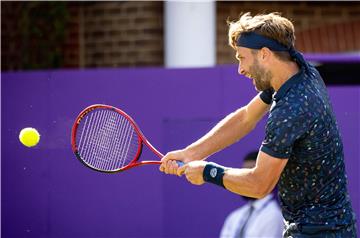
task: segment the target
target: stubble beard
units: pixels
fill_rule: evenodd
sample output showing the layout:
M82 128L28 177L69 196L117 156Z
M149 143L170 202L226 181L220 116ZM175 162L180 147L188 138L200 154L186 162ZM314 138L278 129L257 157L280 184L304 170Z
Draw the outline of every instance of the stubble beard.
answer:
M254 64L249 68L249 72L247 75L254 80L255 85L255 89L258 91L263 91L271 88L271 84L270 84L272 76L272 73L264 68L260 66L257 60L255 60Z

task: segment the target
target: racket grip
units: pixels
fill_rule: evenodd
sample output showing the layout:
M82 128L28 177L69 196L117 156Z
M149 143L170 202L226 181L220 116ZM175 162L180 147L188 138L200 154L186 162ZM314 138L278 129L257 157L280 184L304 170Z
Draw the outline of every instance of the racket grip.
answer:
M180 161L176 161L177 165L180 167L184 165L184 163Z

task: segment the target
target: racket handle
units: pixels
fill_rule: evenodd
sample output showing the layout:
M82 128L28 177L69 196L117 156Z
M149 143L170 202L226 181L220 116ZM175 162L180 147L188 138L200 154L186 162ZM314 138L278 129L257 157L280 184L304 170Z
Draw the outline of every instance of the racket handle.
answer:
M177 165L180 167L184 165L184 163L180 161L176 161Z

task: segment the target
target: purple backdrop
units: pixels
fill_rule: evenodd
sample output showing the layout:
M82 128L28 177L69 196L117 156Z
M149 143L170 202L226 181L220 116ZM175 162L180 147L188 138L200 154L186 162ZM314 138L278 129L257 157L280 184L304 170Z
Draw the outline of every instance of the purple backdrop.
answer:
M238 196L212 185L192 186L183 178L165 175L159 172L157 166L145 166L118 174L101 174L86 168L73 156L70 146L70 130L74 119L83 108L91 104L102 103L117 106L127 112L134 118L153 145L163 152L183 147L203 135L223 117L248 102L256 93L250 80L237 75L236 66L223 66L209 69L105 69L2 73L2 169L2 237L189 237L217 237L225 217L244 202ZM359 130L360 86L344 87L328 87L344 142L350 193L355 211L359 213ZM235 145L213 156L210 160L229 166L240 166L242 159L247 152L258 148L263 137L264 119L251 134ZM41 134L40 144L34 148L26 148L18 142L19 131L25 127L36 127ZM144 158L155 159L150 151L144 150Z

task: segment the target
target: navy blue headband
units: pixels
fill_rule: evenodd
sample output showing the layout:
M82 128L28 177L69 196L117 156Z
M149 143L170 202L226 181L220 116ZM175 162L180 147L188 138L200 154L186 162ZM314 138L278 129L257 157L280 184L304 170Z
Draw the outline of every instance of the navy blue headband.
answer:
M266 47L273 51L288 51L291 57L297 61L300 65L301 66L305 66L303 67L308 68L308 64L303 57L301 53L297 51L294 47L288 47L275 40L265 36L258 34L254 32L246 32L241 34L239 38L237 40L237 44L235 45L252 49L260 49L264 47Z
M237 46L240 46L253 49L260 49L264 47L266 47L274 51L287 51L290 49L289 48L275 40L261 35L254 32L247 32L241 34L237 41Z

